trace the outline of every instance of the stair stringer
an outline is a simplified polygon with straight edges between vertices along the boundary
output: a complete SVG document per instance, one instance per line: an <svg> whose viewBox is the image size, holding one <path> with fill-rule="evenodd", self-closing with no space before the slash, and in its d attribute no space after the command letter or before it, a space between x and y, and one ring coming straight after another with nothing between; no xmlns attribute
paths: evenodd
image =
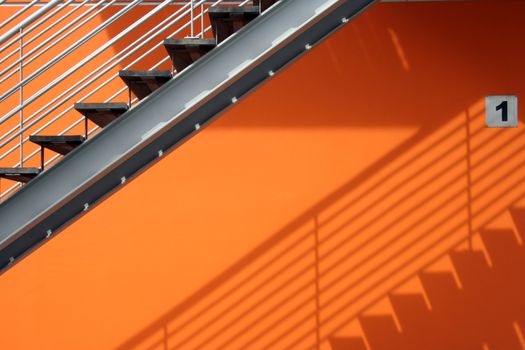
<svg viewBox="0 0 525 350"><path fill-rule="evenodd" d="M86 142L0 205L0 269L6 268L40 244L48 237L113 191L129 178L157 160L160 155L182 143L204 125L276 72L307 51L314 45L373 4L376 0L288 0L278 3L174 79L153 93L142 103L126 113L90 140Z"/></svg>

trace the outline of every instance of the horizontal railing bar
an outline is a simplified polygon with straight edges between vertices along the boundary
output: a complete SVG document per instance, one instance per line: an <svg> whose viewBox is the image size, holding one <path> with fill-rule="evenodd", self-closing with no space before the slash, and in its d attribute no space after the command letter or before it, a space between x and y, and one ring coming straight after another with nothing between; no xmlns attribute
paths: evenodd
<svg viewBox="0 0 525 350"><path fill-rule="evenodd" d="M153 35L145 41L122 57L103 72L87 83L89 85L106 73L117 64L128 57L138 49L143 46L154 38L160 34ZM215 5L222 3L223 5L232 4L239 4L239 7L246 3L250 0L238 1L221 1L223 0L211 1L202 0L192 4L195 7L208 4ZM180 27L169 36L174 36L192 23L203 17L208 10L207 9L196 16L191 20ZM125 69L136 63L159 47L163 42L163 40L157 44L132 62ZM90 96L118 76L118 74L115 74L107 80L101 86L82 98L81 101ZM81 123L85 119L82 117L61 132L60 135L62 135ZM184 14L180 16L162 29L160 33L176 23L185 15L192 10L190 9ZM149 69L154 69L170 59L168 55ZM123 87L105 101L108 101L122 93L127 89L127 87ZM161 8L165 7L168 3L178 3L191 5L192 1L182 2L164 1ZM38 148L25 158L24 161L31 159L34 155L38 154L40 148ZM46 165L52 162L60 156L57 154L45 163ZM9 193L12 189L16 188L17 184L7 191L0 194L0 198ZM206 27L208 28L201 28L201 35L210 30L211 26ZM49 114L52 111L48 111L42 116L38 118L38 121ZM47 122L43 127L39 128L40 131L52 124ZM161 9L153 9L148 15L158 12ZM99 127L97 126L88 132L88 135L95 131ZM134 103L138 101L140 105L140 101L136 97L130 102ZM102 65L104 66L111 62L116 57L114 57ZM65 112L67 112L73 108L71 105ZM22 143L27 142L29 138L27 137ZM82 90L78 90L73 93L76 94ZM83 85L81 89L85 88L88 85ZM28 130L25 127L21 132ZM140 39L150 34L149 32ZM128 49L131 45L130 44L124 51ZM52 122L57 121L54 117ZM60 106L65 100L59 103ZM167 20L168 20L173 16L169 16ZM72 97L74 95L70 95L68 99ZM145 16L141 19L143 22ZM160 23L164 24L166 20ZM15 148L19 147L18 144ZM74 3L71 0L70 3ZM85 3L89 2L86 0Z"/></svg>
<svg viewBox="0 0 525 350"><path fill-rule="evenodd" d="M134 49L116 62L115 62L96 77L92 79L60 102L58 105L56 105L50 110L28 125L22 130L25 131L61 105L62 103L71 98L87 86L96 80L102 75L106 73L117 64L153 39L157 34L144 41L141 41L143 37L149 36L149 32L135 41L142 43L137 46L134 46L134 42L124 49L120 51L118 55L113 57L108 61L101 65L99 69L106 65L121 54L133 46ZM156 44L156 45L129 64L123 69L127 69L150 53L164 42L162 40ZM87 98L118 76L118 74L114 74L96 89L92 91L80 99L80 102ZM74 107L71 106L36 131L39 132L64 115ZM64 93L37 111L27 119L32 118L53 103L66 93ZM173 25L186 15L187 15L189 11L181 15L164 28L161 32ZM172 33L168 37L176 35L191 23L187 22ZM174 15L176 15L183 10L187 6L184 6L158 25L157 27L163 24ZM225 3L221 0L217 0L210 5L212 6ZM206 8L203 13L199 14L194 20L198 20L198 18L208 12L208 8ZM12 149L0 157L1 160L15 149ZM193 5L198 7L206 1L202 0ZM167 56L159 62L157 66L166 61L169 57ZM76 84L77 85L96 72L98 69ZM210 30L212 26L208 26L204 31L204 33ZM248 2L250 0L243 0L239 6ZM123 87L116 95L124 91L127 87ZM4 143L5 144L18 136L16 135ZM156 27L149 31L150 32L156 31Z"/></svg>
<svg viewBox="0 0 525 350"><path fill-rule="evenodd" d="M7 7L24 6L28 2L13 2L1 3L0 1L0 7ZM138 6L156 6L162 3L159 1L144 1ZM242 2L244 2L240 0L229 0L221 3L227 5L236 5ZM184 0L174 0L170 3L173 5L183 5L189 2L191 0L182 1ZM115 6L124 6L130 3L128 2L119 1L112 5ZM47 2L40 2L33 5L34 6L43 6L47 4ZM84 6L91 6L96 2L90 1ZM205 4L211 4L215 1L207 0ZM79 3L73 3L68 6L79 6ZM407 1L405 0L396 0L399 1Z"/></svg>
<svg viewBox="0 0 525 350"><path fill-rule="evenodd" d="M112 0L87 18L83 20L82 19L94 10L100 5L104 4L106 0L100 0L98 4L82 14L73 21L67 24L61 28L55 33L28 52L21 58L18 59L0 72L0 76L1 76L11 69L16 68L16 69L12 71L6 76L0 80L0 84L3 82L19 70L19 63L24 60L26 60L25 65L29 64L55 46L61 42L65 38L77 30L107 8L111 3L117 0ZM34 56L27 60L26 59L32 55L69 28L74 25L76 26L70 30L54 42ZM83 21L77 24L75 23L81 20ZM86 42L88 39L87 40L79 45L79 46ZM97 32L93 35L99 34Z"/></svg>
<svg viewBox="0 0 525 350"><path fill-rule="evenodd" d="M43 15L61 2L61 0L52 0L47 3L41 8L37 11L27 17L22 21L0 37L0 46L13 36L20 32L19 31L35 21ZM4 49L3 47L0 51L1 53Z"/></svg>
<svg viewBox="0 0 525 350"><path fill-rule="evenodd" d="M50 18L55 15L62 10L66 8L67 4L68 5L75 0L70 0L65 3L62 3L55 8L52 12L48 13L42 18L40 18L38 22L33 25L29 27L24 28L22 35L23 38L29 34L31 32L37 28L43 23L47 21ZM19 38L14 37L10 42L9 42L5 44L1 51L5 50L8 47L16 43L20 44ZM0 61L0 63L5 62L5 58ZM21 46L24 46L28 43L23 43L25 44ZM80 8L77 6L75 6L75 8Z"/></svg>
<svg viewBox="0 0 525 350"><path fill-rule="evenodd" d="M100 70L109 63L117 58L132 46L133 48L130 53L121 58L110 67L105 70L102 74L104 74L117 64L153 39L156 36L152 36L149 40L140 41L149 34L157 31L157 27L161 26L167 20L164 20L159 24L138 39L116 55L112 57L93 71L62 93L30 116L26 119L26 123L39 113L40 113L72 90L74 89ZM21 132L25 132L36 123L60 106L64 102L68 100L84 88L97 79L102 75L99 74L98 76L90 80L90 82L77 89L76 91L65 98L58 104L30 123L25 125ZM180 14L187 6L184 6L178 10L167 19L168 20L174 16L178 16L169 26L174 24L189 13L189 9L186 13ZM0 144L0 149L16 138L18 134L16 134ZM5 158L6 154L3 154L0 158L1 159ZM189 25L187 22L181 29ZM136 42L140 42L140 44L135 45ZM159 32L165 31L165 28Z"/></svg>
<svg viewBox="0 0 525 350"><path fill-rule="evenodd" d="M81 8L81 6L75 6L67 13L53 23L49 25L43 30L39 31L35 36L30 39L24 41L22 47L23 48L29 45L34 41L61 22ZM48 19L47 15L46 17L33 26L23 32L23 38L31 32L36 28L37 28ZM15 54L19 52L19 47L5 57L0 60L0 65ZM60 5L59 11L49 14L52 16L67 7L65 3ZM73 22L79 18L83 17L84 13L80 16L76 18ZM29 55L27 54L22 57L22 60ZM20 58L19 58L15 64L17 64L20 62ZM96 8L95 6L92 6L90 10ZM18 41L16 37L13 41L14 42ZM90 0L84 0L84 4L85 3ZM75 0L69 0L68 3L69 3ZM4 70L5 71L11 69L12 67ZM0 73L0 76L4 74ZM8 46L11 44L9 42ZM41 47L41 45L38 46Z"/></svg>
<svg viewBox="0 0 525 350"><path fill-rule="evenodd" d="M4 100L8 97L17 92L20 87L25 85L46 71L53 66L63 58L99 33L137 5L137 4L143 0L134 0L127 6L105 21L95 29L91 31L36 71L29 76L18 83L0 97L0 102ZM92 59L109 46L108 43L114 43L123 36L122 34L130 31L131 28L135 29L137 21L134 24L109 41L82 60L67 71L26 100L23 104L17 107L1 118L0 119L0 124L34 101L44 93L64 78L68 76L77 69ZM158 8L157 6L153 11Z"/></svg>
<svg viewBox="0 0 525 350"><path fill-rule="evenodd" d="M2 28L6 26L6 25L10 23L25 12L30 9L33 5L39 1L40 0L33 0L17 12L16 13L12 15L1 23L0 24L0 28Z"/></svg>

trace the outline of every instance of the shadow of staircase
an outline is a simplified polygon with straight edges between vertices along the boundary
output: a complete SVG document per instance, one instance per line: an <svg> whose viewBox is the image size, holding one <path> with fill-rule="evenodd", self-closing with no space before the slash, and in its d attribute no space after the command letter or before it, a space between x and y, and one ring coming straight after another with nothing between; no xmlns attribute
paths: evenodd
<svg viewBox="0 0 525 350"><path fill-rule="evenodd" d="M525 246L518 241L517 237L525 242L525 208L512 208L510 212L516 226L518 237L512 229L489 229L481 230L480 237L484 245L489 262L482 251L454 251L449 254L461 286L458 286L453 274L445 272L420 272L419 277L427 298L422 294L403 294L391 293L389 297L395 315L358 316L363 332L363 337L337 337L329 339L333 350L407 350L426 349L430 350L461 349L498 349L511 350L524 348L522 333L525 327Z"/></svg>

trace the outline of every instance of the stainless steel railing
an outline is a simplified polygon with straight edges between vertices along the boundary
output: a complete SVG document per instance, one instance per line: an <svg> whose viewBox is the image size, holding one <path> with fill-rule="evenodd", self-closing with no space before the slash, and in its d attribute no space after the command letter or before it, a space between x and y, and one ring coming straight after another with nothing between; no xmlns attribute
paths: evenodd
<svg viewBox="0 0 525 350"><path fill-rule="evenodd" d="M73 108L72 99L77 98L76 102L82 102L109 86L118 76L117 65L126 63L130 59L134 59L125 65L125 70L142 61L162 46L164 38L179 35L185 31L192 37L203 37L210 31L211 26L205 27L204 18L209 6L232 5L244 5L251 1L201 0L173 1L167 0L150 5L154 8L74 65L65 67L60 75L27 98L24 98L24 88L33 81L37 81L51 68L55 69L72 53L82 48L92 38L106 29L136 6L146 3L142 0L134 0L124 3L119 11L70 45L44 64L25 77L23 73L26 66L59 45L66 38L72 36L87 23L110 6L115 4L116 0L101 0L97 2L68 0L64 2L52 0L53 6L44 5L32 15L26 18L13 28L18 28L18 33L10 30L0 38L0 53L18 43L18 47L0 60L0 65L18 53L18 57L0 71L0 83L6 82L18 73L18 81L0 95L0 103L19 93L19 103L7 113L0 117L0 125L17 117L19 122L0 136L0 160L4 160L15 151L19 150L19 160L13 167L22 166L41 152L40 147L36 146L25 155L29 132L36 134L56 125L55 123L68 114ZM70 79L75 73L125 37L173 3L179 8L105 61L93 69L82 78L70 84L55 96L50 96L52 90ZM51 30L60 25L59 29L26 53L24 49ZM62 136L83 122L83 117L77 119L57 134ZM126 91L128 87L123 84L104 101L109 102ZM0 200L11 194L23 184L17 183L0 194ZM145 46L171 28L177 28L172 33L162 36L162 40L155 42L149 49ZM65 20L83 7L90 7L66 24ZM168 61L170 56L165 55L162 59L148 69L155 69ZM27 116L23 114L35 102L43 103ZM56 155L45 162L46 166L53 163L60 155ZM51 23L45 24L66 9L70 9ZM95 133L99 127L94 127L88 131L88 135ZM25 38L30 32L37 32L32 38ZM104 78L103 82L93 85ZM140 54L136 59L133 54ZM57 115L50 115L57 110ZM135 99L128 104L136 103Z"/></svg>

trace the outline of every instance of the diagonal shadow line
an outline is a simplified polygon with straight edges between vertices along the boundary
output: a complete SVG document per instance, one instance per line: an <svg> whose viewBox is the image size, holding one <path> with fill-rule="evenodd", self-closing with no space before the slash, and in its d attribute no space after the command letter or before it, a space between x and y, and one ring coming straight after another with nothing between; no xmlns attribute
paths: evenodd
<svg viewBox="0 0 525 350"><path fill-rule="evenodd" d="M452 135L464 128L464 125L460 125L449 132L404 162L393 170L376 181L374 185L370 185L370 189L367 190L354 200L354 202L360 200L364 197L369 194L379 185L383 184L385 180L386 180L399 171L410 165L411 163L425 155L429 151L436 147L443 142L447 141ZM330 221L335 217L339 215L349 207L353 203L349 203L341 208L341 209L335 212L320 224L321 228L326 222ZM464 140L454 144L454 146L447 150L447 152L463 144ZM472 137L482 132L485 128L480 128L471 134L471 138ZM504 134L499 129L496 135L490 139L493 140L501 134ZM477 151L485 145L472 149L473 153ZM480 114L478 114L475 118L479 117Z"/></svg>
<svg viewBox="0 0 525 350"><path fill-rule="evenodd" d="M442 177L449 174L452 169L463 163L465 158L463 156L434 177L415 188L386 208L355 230L336 246L332 248L325 253L321 255L321 260L343 248L344 245L360 235L362 231L372 224L386 213L394 209L425 188ZM453 184L464 177L464 172L446 183L445 185L440 187L405 211L406 214L411 212L427 202L427 200L438 194L444 189ZM337 227L329 234L325 238L321 239L321 244L324 243L338 234L346 227L357 218L353 217L352 219L346 220ZM394 218L389 222L384 224L382 228L378 228L379 233L372 236L360 245L365 245L376 238L381 235L381 231L385 229L385 227L391 227L399 222L398 218Z"/></svg>
<svg viewBox="0 0 525 350"><path fill-rule="evenodd" d="M426 137L432 130L422 129L417 133L376 162L366 170L343 186L326 197L315 206L279 231L271 238L248 254L243 257L239 262L228 269L204 286L193 295L151 324L133 337L119 346L118 349L124 349L132 347L140 342L145 337L157 328L172 319L172 314L177 314L187 309L193 304L204 297L207 293L221 284L221 280L226 279L236 274L240 266L248 263L256 258L258 254L270 249L273 244L275 244L287 236L287 231L299 226L301 222L308 218L309 213L317 210L336 198L342 196L346 188L352 187L366 179L367 174L381 168L382 164L394 159L399 153L409 149L411 145ZM460 126L450 133L451 134L463 127Z"/></svg>
<svg viewBox="0 0 525 350"><path fill-rule="evenodd" d="M450 247L447 251L433 258L422 266L419 270L423 270L427 268L444 256L450 253L450 250L467 241L468 237L464 237L457 240ZM336 332L342 329L350 320L354 319L357 313L362 312L376 303L384 297L384 295L382 295L369 302L353 315L348 318L332 331L332 333ZM383 281L379 281L361 293L352 300L340 307L341 310L347 308L368 293L372 292L376 287L380 286ZM440 243L448 238L459 228L467 223L468 219L467 219L457 225L446 234L431 244L429 244L427 249ZM399 271L407 267L426 253L426 251L422 251L398 268ZM498 211L487 219L480 225L485 225L509 209L507 207ZM411 274L390 288L392 290L402 285L415 276ZM329 317L321 323L325 324L338 315L337 313L334 313ZM522 192L511 201L511 204L522 198L525 192ZM481 212L489 208L492 204L488 204L481 209L474 216L481 214ZM512 186L502 194L507 194L511 192L514 185L520 183L522 179ZM327 340L329 336L323 336L322 341ZM291 345L294 346L300 339Z"/></svg>
<svg viewBox="0 0 525 350"><path fill-rule="evenodd" d="M257 308L266 300L277 292L280 291L306 273L311 271L315 267L315 263L312 262L290 277L273 289L263 297L259 298L260 300L232 320L225 324L218 330L199 344L196 348L200 348L206 343L212 340L223 333L225 331ZM193 333L177 343L173 348L176 349L183 345L186 342L203 330L208 327L214 322L220 320L227 312L218 315L211 321L206 323L205 326L201 326L198 330L193 332ZM291 266L312 254L312 249L309 248L298 257L294 259L293 264L287 264ZM253 288L249 293L244 293L244 296L238 298L239 303L233 305L237 305L254 292L258 290L257 288ZM266 280L258 285L260 287L272 280L273 279L267 278ZM304 285L303 285L298 289L299 291L315 281L311 281ZM275 278L279 273L272 274ZM176 334L176 331L170 334L170 336ZM278 305L284 305L281 301ZM292 299L293 295L286 300ZM279 272L280 273L284 269L280 269Z"/></svg>
<svg viewBox="0 0 525 350"><path fill-rule="evenodd" d="M444 152L445 154L431 161L428 165L424 167L425 170L429 168L437 161L442 159L446 157L447 153L463 143L464 142L459 142ZM218 315L217 317L211 320L201 327L200 329L193 332L191 336L186 337L186 339L196 334L197 332L201 331L223 315ZM178 327L178 331L183 328L189 323L199 316L208 310L204 310L201 312L190 320L186 322L179 328ZM236 287L231 288L230 291L232 291L236 289L241 285L246 282L249 278L246 278L246 279L236 285ZM394 192L401 189L403 187L397 187L392 191L390 192ZM417 172L420 174L424 171L423 169L422 169ZM229 294L229 292L226 292L222 295L225 296ZM176 332L173 332L168 335L171 336ZM219 298L215 298L218 300L222 299L221 297L217 297ZM459 162L463 162L460 160L453 165L455 165ZM250 276L250 278L254 275L257 273L255 273ZM257 291L257 287L253 289ZM183 343L186 341L182 341L179 343ZM458 130L462 128L463 127L459 127ZM445 172L449 169L446 169L446 170L442 172ZM416 191L411 192L415 194ZM309 233L308 234L303 237L307 237ZM306 255L309 252L305 252ZM452 166L448 167L451 168ZM427 182L430 183L431 181ZM384 196L388 196L388 193L387 195ZM261 269L257 270L260 271ZM493 137L491 140L492 141ZM355 215L358 216L360 215ZM323 239L326 240L328 239Z"/></svg>
<svg viewBox="0 0 525 350"><path fill-rule="evenodd" d="M373 202L365 207L354 214L343 223L342 222L341 226L346 226L346 224L355 220L371 210L374 206L382 202L384 198L386 198L400 191L405 187L409 185L409 182L405 182L398 186L397 186L387 192L378 199ZM454 144L450 149L446 149L445 153L436 158L432 160L426 165L421 169L414 172L416 177L421 175L421 173L430 169L438 162L448 157L448 152L461 145L463 142ZM365 196L359 196L361 197L349 203L332 215L325 220L320 226L321 228L350 208L354 204L363 198ZM457 161L454 165L450 165L451 168L456 165ZM413 180L414 177L406 175ZM463 159L461 159L457 162L463 162ZM377 190L377 187L375 187L371 190ZM325 238L332 238L330 236Z"/></svg>
<svg viewBox="0 0 525 350"><path fill-rule="evenodd" d="M433 149L442 143L447 141L449 137L453 136L457 132L461 131L463 129L463 125L460 125L419 152L377 180L375 182L370 188L357 197L355 200L344 206L339 210L335 212L331 215L327 217L324 221L320 223L320 229L324 226L326 222L331 221L335 217L339 215L355 202L359 201L368 195L375 190L378 185L380 185L389 178L395 174L409 165L416 160L423 157L427 152ZM462 144L461 142L455 145L456 147Z"/></svg>
<svg viewBox="0 0 525 350"><path fill-rule="evenodd" d="M239 260L196 291L194 294L187 298L123 343L116 347L116 350L124 350L131 349L139 345L142 339L146 338L167 323L174 319L174 317L182 313L187 310L235 275L245 267L283 240L309 220L321 210L341 197L347 192L369 178L369 174L372 174L380 170L384 165L389 163L396 159L399 155L411 149L414 144L424 139L434 130L431 129L424 129L419 131L401 144L396 147L390 152L379 159L358 175L328 195L316 204L275 233L274 235L242 257Z"/></svg>
<svg viewBox="0 0 525 350"><path fill-rule="evenodd" d="M271 329L288 317L295 312L300 309L295 309L292 311L283 318L282 318L266 328L263 332L259 333L259 335L255 338L259 338L265 334ZM357 281L352 283L354 285L358 284L362 282L379 270L388 262L388 258L387 261L381 264L365 276L360 277ZM320 293L326 292L330 288L337 284L339 281L334 281L321 289ZM335 301L340 295L345 294L341 292L336 295L337 296L332 298L325 304L321 305L322 308L330 304ZM258 339L253 339L250 343L244 344L247 346ZM444 223L442 222L435 225L437 228ZM345 293L349 292L347 291L353 288L349 288L345 289ZM288 331L281 334L285 334L292 330L288 329ZM450 216L452 217L459 214L455 214ZM458 207L460 208L463 206L461 205ZM423 235L426 236L427 232ZM449 202L446 202L445 206ZM432 230L426 230L431 232ZM300 321L304 323L304 320ZM322 320L321 323L325 323Z"/></svg>
<svg viewBox="0 0 525 350"><path fill-rule="evenodd" d="M298 292L304 291L307 287L312 287L312 295L316 293L313 292L313 285L315 282L315 278L312 278L295 289L293 291L289 292L287 297L278 303L271 309L267 311L256 320L252 321L241 330L217 347L219 349L223 349L227 345L235 340L245 333L246 329L249 329L258 324L260 321L274 313L276 309L286 305L289 301L296 300ZM299 306L293 309L300 309L309 304L313 304L312 296L308 296ZM194 348L200 349L208 342L213 339L208 338L200 343ZM286 319L290 315L294 313L286 313L288 314L281 319ZM309 266L310 269L314 267L315 263L311 263ZM315 311L311 313L315 316ZM212 337L216 339L216 336ZM173 349L177 349L175 346Z"/></svg>
<svg viewBox="0 0 525 350"><path fill-rule="evenodd" d="M339 264L382 235L382 231L378 229L378 232L374 235L339 259L322 273L321 277L325 275L337 267ZM463 177L465 175L459 175L447 183L419 202L404 213L410 212L414 209L425 203L428 199L441 192L442 189L451 185ZM320 258L322 260L329 255L340 249L355 236L355 234L348 238L347 238ZM376 251L376 253L385 247L403 237L408 232L414 228L414 226L412 226L403 231ZM513 158L515 154L519 154L522 150L516 150L496 165L500 165ZM471 199L472 201L486 193L491 186L489 183L485 189ZM474 185L479 182L489 174L491 170L488 170L478 179L470 184ZM367 225L363 225L354 231L357 235L361 230L365 229ZM388 227L396 223L398 221L394 219L385 226ZM525 162L525 161L512 168L514 170L519 169ZM503 174L496 183L497 183L502 179L506 177ZM370 257L373 257L375 253L371 253L365 260ZM455 198L457 196L455 195L449 197L449 199ZM462 193L464 191L459 189L458 194ZM373 221L369 221L368 224L374 223ZM422 222L420 221L416 223L418 225ZM438 209L440 209L444 206L439 206ZM366 264L366 261L361 262ZM380 215L375 218L382 216ZM417 191L412 192L416 193Z"/></svg>
<svg viewBox="0 0 525 350"><path fill-rule="evenodd" d="M468 238L463 238L452 244L449 250L437 256L428 262L423 265L419 270L422 271L429 267L443 257L451 253L451 251L459 246L468 240ZM481 226L485 225L496 218L503 213L504 213L510 209L507 207L497 212L484 221ZM382 299L384 295L376 298L368 303L364 306L358 311L356 311L356 314L360 313L364 311ZM411 275L403 279L390 288L391 291L401 286L415 276ZM352 315L343 322L342 322L340 326L334 329L332 333L337 332L343 328L345 324L355 318L356 315ZM511 207L521 199L525 192L523 192L516 196L513 202L508 206ZM329 336L325 336L323 340L327 340Z"/></svg>
<svg viewBox="0 0 525 350"><path fill-rule="evenodd" d="M438 244L452 234L469 220L467 219L448 231L446 235L440 238L435 242L431 245L429 245L429 248L437 244ZM407 247L415 243L425 237L427 233L442 225L445 220L441 221L443 222L437 224L432 228L428 230L415 241L405 245L399 252L405 251ZM336 301L338 298L353 288L351 287L347 287L341 292L340 292L335 296L330 299L323 307L327 306ZM363 281L386 264L382 264L373 271L365 276L361 277L358 281L351 284L355 285ZM404 268L425 253L427 251L422 251L412 258L406 263L402 265L399 269ZM258 337L260 337L265 334L266 334L268 330L275 326L279 322L275 322L270 326L266 328L264 332L260 333ZM338 282L339 281L334 281L322 289L321 293L325 291ZM514 186L522 181L521 179L515 182L504 194L509 193ZM489 204L480 209L478 213L492 206ZM445 219L448 220L459 214L455 213L457 214L451 214ZM325 321L322 321L322 324L326 322L335 317L335 313ZM367 293L362 293L353 300L357 300ZM352 302L344 305L341 309L347 308ZM462 238L461 242L465 241L465 238ZM381 282L374 284L374 287L380 283ZM462 206L457 207L461 208ZM245 344L249 345L250 343ZM474 217L477 215L476 213ZM286 332L282 334L286 334Z"/></svg>
<svg viewBox="0 0 525 350"><path fill-rule="evenodd" d="M217 330L214 334L210 336L204 341L202 342L204 343L208 342L220 335L227 329L236 322L238 322L241 318L241 316L243 317L249 312L246 312L242 314L242 315L236 318L232 321L223 326L221 329ZM424 202L430 198L431 198L436 194L440 192L445 188L449 186L453 183L459 180L463 177L464 177L464 174L462 174L455 178L451 181L447 183L431 194L429 195L423 200L420 202ZM290 279L278 288L277 287L276 291L280 290L283 286L285 286L293 280L296 278L292 278L294 279ZM414 206L414 208L407 209L406 212L410 212L415 208L419 207L421 203L419 203ZM456 162L457 163L461 163L463 162L463 158ZM378 236L382 235L381 234L380 232L379 234L373 237L372 240ZM419 189L417 190L412 192L415 193L420 190ZM446 173L448 169L447 169L442 172ZM434 179L429 182L431 182L436 180L436 178L434 178ZM321 242L325 241L325 239L324 238ZM309 251L305 252L309 254ZM181 342L177 343L181 345ZM304 271L300 271L303 273L304 273ZM324 272L321 276L325 274ZM404 231L402 235L404 235ZM323 257L321 257L322 261ZM250 310L247 311L251 311L251 308ZM223 315L220 316L224 316L224 313ZM300 275L300 273L299 274L296 275ZM461 190L460 193L462 192ZM389 209L385 210L386 211Z"/></svg>
<svg viewBox="0 0 525 350"><path fill-rule="evenodd" d="M230 325L236 322L236 320L232 322L231 321L229 325ZM243 317L242 315L240 317L239 316L237 320ZM229 326L224 327L222 330L224 330L225 328L228 328ZM183 344L184 343L184 341L181 342L179 344ZM219 334L220 332L216 334ZM210 338L207 339L210 340ZM213 338L215 338L213 337ZM248 311L249 312L249 311ZM246 313L245 314L246 314ZM221 332L222 332L222 331ZM191 337L190 337L191 338ZM175 348L176 348L176 347Z"/></svg>
<svg viewBox="0 0 525 350"><path fill-rule="evenodd" d="M435 194L440 192L443 188L447 188L448 186L464 176L465 175L460 175L452 181L439 188L435 193L428 195L426 199L421 202L425 202L428 198L432 198ZM411 196L416 193L430 183L437 180L440 177L434 177L432 180L428 181L406 196L407 198ZM233 321L224 326L219 330L212 336L205 341L208 341L219 335L226 329L234 323ZM225 315L224 314L216 317L211 321L202 326L192 334L192 336L196 334L200 331L209 326L211 322L216 320ZM410 212L415 208L419 207L420 203L418 203L412 208L405 211ZM463 162L463 158L462 158L455 162L453 166L454 166ZM300 256L302 257L311 254L309 250L304 253ZM445 169L441 174L446 174L447 172L452 166L450 166L449 169ZM260 283L259 286L272 279L268 278L265 282ZM390 208L386 208L383 212L388 212ZM177 345L184 343L184 341L180 341ZM240 317L234 320L236 323ZM328 240L324 238L321 242ZM248 292L244 294L250 295ZM191 337L189 335L186 339ZM257 290L257 286L254 290ZM379 217L382 215L380 213ZM323 258L321 256L321 261ZM394 204L397 205L398 203Z"/></svg>
<svg viewBox="0 0 525 350"><path fill-rule="evenodd" d="M233 339L237 337L237 336L241 334L249 328L245 327L244 329L233 337L230 339ZM453 198L457 197L457 195L462 193L463 191L461 190L449 197ZM326 287L322 288L321 291L322 292L332 286L331 285L331 284ZM446 206L448 203L448 201L444 201L444 203L440 206L442 207ZM413 226L416 226L420 224L420 223L424 221L424 219L421 220ZM260 318L254 322L259 322L264 317L259 317ZM214 338L210 337L206 339L208 340L207 341ZM408 232L412 229L410 228L405 231ZM444 186L445 188L449 185L448 184ZM226 344L221 344L224 346L228 343L224 343ZM216 334L215 333L214 337L218 335ZM402 237L405 234L403 233ZM439 223L438 226L440 225ZM365 261L366 263L366 258Z"/></svg>
<svg viewBox="0 0 525 350"><path fill-rule="evenodd" d="M206 342L214 338L219 335L225 330L238 321L247 314L260 304L261 303L259 303L252 308L246 311L241 315L239 316L234 320L230 322L222 328L217 333L210 337L204 342ZM225 316L223 315L219 315L212 321L207 323L207 326L208 325L218 319L222 316ZM187 338L183 341L182 341L177 344L183 344L186 340L186 339L191 338L191 336L189 337L185 337ZM445 189L450 184L444 185ZM462 158L458 161L462 163ZM194 335L199 332L194 332L193 336ZM201 327L201 331L204 328L206 327ZM303 255L308 253L309 252L305 252ZM277 288L278 291L282 288ZM432 198L433 195L428 196ZM301 273L297 274L300 275ZM462 177L461 175L460 178ZM413 191L416 192L418 191ZM418 206L417 204L416 207ZM294 279L296 278L291 278Z"/></svg>
<svg viewBox="0 0 525 350"><path fill-rule="evenodd" d="M403 232L403 234L397 235L396 238L391 240L385 244L380 248L375 250L375 252L370 254L365 258L363 258L362 262L356 265L342 273L343 276L353 272L370 258L379 253L383 248L387 248L388 246L404 236L404 234L413 230L416 226L420 224L422 220L417 223L412 225ZM423 238L429 233L433 231L443 223L439 223L428 229L415 240L411 242L411 244L407 244L405 249L400 249L401 252L405 250L412 244L418 242ZM464 190L459 190L453 195L448 197L442 205L438 206L437 210L441 209L448 204L448 200L455 198L459 194L461 194ZM474 200L480 197L485 194L488 190L485 190L474 196L472 200ZM512 171L525 165L525 160L508 172L512 174ZM496 184L501 182L501 179L505 178L506 175L505 174L492 183ZM320 291L322 292L331 287L331 285L335 284L335 281L326 286ZM337 266L335 264L326 270L332 270ZM464 205L460 205L458 208L459 210ZM339 264L343 261L339 259L338 264ZM327 305L329 305L331 301L327 301ZM321 275L322 276L326 274L324 271ZM485 209L489 206L486 206L482 209ZM521 182L523 179L520 179ZM474 213L474 217L476 216Z"/></svg>
<svg viewBox="0 0 525 350"><path fill-rule="evenodd" d="M171 336L183 329L204 314L209 312L210 308L214 306L216 302L222 300L262 273L266 269L273 265L275 261L287 255L290 248L301 243L312 236L313 231L310 230L289 245L286 249L264 265L236 284L218 297L214 298L214 302L208 302L209 307L204 307L201 311L196 314L179 326L176 331L170 332L167 336ZM248 296L258 290L267 283L308 255L311 254L310 249L309 249L288 263L249 291L245 293ZM183 343L193 336L207 327L212 323L218 320L218 319L224 315L219 315L201 327L183 340L179 341L179 343ZM243 297L241 297L236 300L240 302Z"/></svg>

